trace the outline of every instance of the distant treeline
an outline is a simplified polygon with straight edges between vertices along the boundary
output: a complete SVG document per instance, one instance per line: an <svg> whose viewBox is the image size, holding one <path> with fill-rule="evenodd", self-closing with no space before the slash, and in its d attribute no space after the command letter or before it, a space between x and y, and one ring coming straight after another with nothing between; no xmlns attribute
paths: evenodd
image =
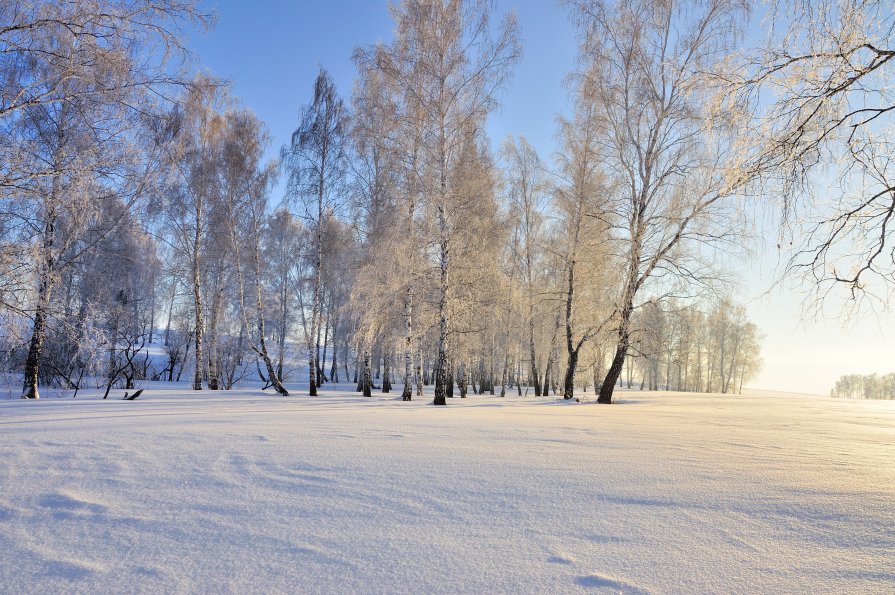
<svg viewBox="0 0 895 595"><path fill-rule="evenodd" d="M836 397L864 399L883 399L890 400L895 399L895 372L883 375L874 374L866 375L859 375L855 374L842 376L831 391L831 396Z"/></svg>

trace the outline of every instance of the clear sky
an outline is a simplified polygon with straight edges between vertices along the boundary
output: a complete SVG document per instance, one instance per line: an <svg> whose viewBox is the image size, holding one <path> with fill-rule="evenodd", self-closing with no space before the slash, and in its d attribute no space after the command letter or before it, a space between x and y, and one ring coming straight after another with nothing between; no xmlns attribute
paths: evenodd
<svg viewBox="0 0 895 595"><path fill-rule="evenodd" d="M355 73L350 57L354 47L391 39L392 27L385 0L257 0L221 0L208 4L217 11L218 23L211 32L191 35L190 48L197 53L197 67L232 81L234 93L267 123L273 142L269 153L274 157L297 125L299 108L311 99L312 85L320 65L330 71L343 97L350 95ZM803 316L802 295L791 288L768 291L776 277L777 254L772 231L758 235L767 239L754 245L754 259L732 263L742 271L739 299L746 303L750 317L765 333L763 373L750 384L755 388L827 394L837 378L844 373L895 372L895 319L891 316L865 316L845 326L837 317L819 320ZM576 46L573 27L563 9L550 0L497 0L497 14L516 10L525 54L502 98L503 108L492 116L488 129L495 145L508 134L525 135L546 160L555 150L556 115L568 112L570 105L564 79L575 68ZM835 307L827 311L839 314Z"/></svg>

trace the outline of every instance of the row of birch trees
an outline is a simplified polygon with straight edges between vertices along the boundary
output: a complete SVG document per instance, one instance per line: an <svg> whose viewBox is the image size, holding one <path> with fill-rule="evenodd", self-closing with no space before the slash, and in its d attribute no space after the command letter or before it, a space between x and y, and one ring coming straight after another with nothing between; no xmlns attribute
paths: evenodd
<svg viewBox="0 0 895 595"><path fill-rule="evenodd" d="M831 397L864 399L876 399L891 400L895 399L895 374L890 373L881 375L875 374L862 375L856 374L845 375L839 378L830 392Z"/></svg>
<svg viewBox="0 0 895 595"><path fill-rule="evenodd" d="M600 403L611 403L616 387L738 392L760 366L760 333L730 299L731 285L718 257L745 252L755 206L779 197L785 270L811 278L823 298L841 286L853 304L869 296L887 301L892 255L887 251L893 193L886 150L892 106L885 76L891 72L891 7L871 1L773 2L768 14L782 16L762 48L740 49L752 8L747 0L660 1L565 0L559 3L577 26L580 56L570 78L571 114L557 120L557 152L545 157L518 134L495 145L485 132L509 85L523 48L514 14L497 15L490 0L402 0L389 6L395 30L389 41L354 50L355 85L343 96L322 68L276 161L264 123L232 96L226 82L194 74L182 41L187 29L211 26L212 18L190 0L91 0L77 3L30 0L0 5L0 290L4 368L26 398L38 398L39 388L132 387L140 380L189 381L194 389L227 389L254 378L285 396L288 382L314 395L324 383L351 381L364 395L399 387L407 401L432 384L436 406L468 393L575 394L592 387ZM803 201L830 166L838 166L842 196L817 209Z"/></svg>
<svg viewBox="0 0 895 595"><path fill-rule="evenodd" d="M541 396L558 385L565 398L573 398L576 386L596 386L601 402L610 402L625 362L637 359L636 347L667 338L635 324L646 305L681 294L696 304L724 291L722 276L709 263L716 250L737 247L745 222L736 200L749 175L734 162L738 112L715 113L718 80L705 74L717 71L733 43L743 5L728 3L686 9L677 3L612 5L596 2L568 3L581 31L581 65L573 86L574 114L558 122L559 152L546 164L524 137L506 139L499 154L492 154L484 126L522 50L512 14L494 24L490 1L440 2L406 1L392 7L396 39L354 52L359 73L353 96L353 119L362 173L356 212L362 219L362 255L351 303L358 320L357 347L367 367L372 352L397 365L405 399L412 399L413 386L432 377L436 404L444 404L455 384L463 397L470 382L476 393L523 382ZM758 343L755 331L737 362L739 380L757 371ZM730 368L697 387L730 391L735 377Z"/></svg>

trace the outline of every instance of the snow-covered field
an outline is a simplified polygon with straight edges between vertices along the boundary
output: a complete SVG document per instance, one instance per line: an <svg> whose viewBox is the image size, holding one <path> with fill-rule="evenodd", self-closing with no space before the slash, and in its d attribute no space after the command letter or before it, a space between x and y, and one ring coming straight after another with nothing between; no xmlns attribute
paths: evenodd
<svg viewBox="0 0 895 595"><path fill-rule="evenodd" d="M366 399L345 390L282 398L250 390L213 394L152 385L138 401L45 398L38 402L0 400L0 591L5 593L104 592L514 592L781 592L892 593L895 589L895 402L852 401L778 394L737 396L622 393L617 406L557 402L553 399L473 397L435 409L424 399L402 404L398 393Z"/></svg>

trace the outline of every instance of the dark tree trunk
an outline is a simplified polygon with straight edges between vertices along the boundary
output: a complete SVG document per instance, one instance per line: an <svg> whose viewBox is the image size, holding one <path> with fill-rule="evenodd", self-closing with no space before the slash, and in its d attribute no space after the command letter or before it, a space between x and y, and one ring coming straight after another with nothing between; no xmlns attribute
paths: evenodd
<svg viewBox="0 0 895 595"><path fill-rule="evenodd" d="M435 372L435 391L433 405L446 405L446 396L452 396L452 386L446 386L450 381L445 369L445 359L444 355L440 350Z"/></svg>
<svg viewBox="0 0 895 595"><path fill-rule="evenodd" d="M461 362L459 369L459 373L457 378L457 382L461 398L466 398L468 389L468 382L466 366L466 362Z"/></svg>
<svg viewBox="0 0 895 595"><path fill-rule="evenodd" d="M402 395L402 401L411 401L412 397L413 369L413 351L412 353L413 339L412 325L413 319L413 292L410 288L405 296L404 311L405 337L404 340L404 369Z"/></svg>
<svg viewBox="0 0 895 595"><path fill-rule="evenodd" d="M333 383L338 383L340 379L339 377L338 360L338 344L336 338L336 329L334 326L333 333L334 334L333 341L333 350L332 361L330 373L330 378Z"/></svg>
<svg viewBox="0 0 895 595"><path fill-rule="evenodd" d="M318 384L321 385L329 380L325 375L325 371L327 356L327 352L329 343L331 326L331 315L328 314L326 320L326 324L324 328L324 339L322 353L322 360L319 364Z"/></svg>
<svg viewBox="0 0 895 595"><path fill-rule="evenodd" d="M209 390L220 390L220 377L219 366L218 323L223 305L223 287L214 289L210 310L211 314L207 331L206 349L207 353L208 387Z"/></svg>
<svg viewBox="0 0 895 595"><path fill-rule="evenodd" d="M371 397L372 381L372 371L370 365L370 355L369 351L365 351L364 356L362 383L362 393L364 397Z"/></svg>
<svg viewBox="0 0 895 595"><path fill-rule="evenodd" d="M109 349L108 361L107 384L103 399L107 398L111 388L117 379L119 371L117 367L116 347L118 339L120 319L116 308L111 328L111 337ZM117 297L119 303L123 297L124 293L122 290Z"/></svg>
<svg viewBox="0 0 895 595"><path fill-rule="evenodd" d="M240 330L237 341L236 356L236 364L239 366L243 365L243 349L245 340L245 336L247 328L245 322L240 323ZM278 373L278 377L283 378L283 376Z"/></svg>
<svg viewBox="0 0 895 595"><path fill-rule="evenodd" d="M423 396L423 382L422 368L423 352L421 342L418 345L418 355L416 371L415 377L416 387L416 392L418 397Z"/></svg>
<svg viewBox="0 0 895 595"><path fill-rule="evenodd" d="M165 330L164 339L164 346L170 346L169 342L171 326L171 322L173 317L174 306L176 295L177 282L172 279L172 288L168 311L168 317Z"/></svg>
<svg viewBox="0 0 895 595"><path fill-rule="evenodd" d="M38 305L35 312L32 336L29 345L29 349L25 365L24 381L23 388L23 398L32 399L39 399L38 382L40 367L40 359L46 331L45 324L45 310L44 299L39 294L38 301ZM42 283L41 293L46 292Z"/></svg>
<svg viewBox="0 0 895 595"><path fill-rule="evenodd" d="M445 382L446 386L445 388L447 397L452 398L454 397L454 392L453 369L453 365L452 363L447 371Z"/></svg>
<svg viewBox="0 0 895 595"><path fill-rule="evenodd" d="M316 369L316 361L314 355L313 339L310 346L309 363L309 396L317 396L317 387L316 382L317 378Z"/></svg>
<svg viewBox="0 0 895 595"><path fill-rule="evenodd" d="M535 396L541 396L542 390L538 371L534 360L532 360L530 368L530 376L531 382L534 386Z"/></svg>
<svg viewBox="0 0 895 595"><path fill-rule="evenodd" d="M611 404L613 392L616 383L620 379L627 351L627 341L622 341L618 346L610 367L602 384L597 402L603 404Z"/></svg>
<svg viewBox="0 0 895 595"><path fill-rule="evenodd" d="M568 353L568 360L564 383L564 399L572 399L574 396L574 379L578 361L579 351L577 348Z"/></svg>
<svg viewBox="0 0 895 595"><path fill-rule="evenodd" d="M500 397L505 397L507 384L512 385L513 381L510 371L510 364L508 355L505 355L505 359L501 379L501 386Z"/></svg>
<svg viewBox="0 0 895 595"><path fill-rule="evenodd" d="M195 209L195 231L193 241L192 284L194 302L195 326L194 347L195 367L192 386L193 390L202 390L203 360L203 338L204 322L203 305L201 291L201 271L200 252L202 236L203 206L201 199L197 194Z"/></svg>
<svg viewBox="0 0 895 595"><path fill-rule="evenodd" d="M385 393L389 393L391 389L390 368L390 363L388 351L384 349L383 354L383 369L382 392Z"/></svg>
<svg viewBox="0 0 895 595"><path fill-rule="evenodd" d="M277 332L277 362L276 369L277 375L280 379L285 380L284 373L285 347L286 337L288 333L289 294L288 273L281 273L282 279L282 283L279 302L279 316Z"/></svg>
<svg viewBox="0 0 895 595"><path fill-rule="evenodd" d="M316 333L314 357L315 379L316 387L320 387L323 383L321 371L321 334L323 330L323 318L322 305Z"/></svg>
<svg viewBox="0 0 895 595"><path fill-rule="evenodd" d="M187 341L184 353L184 360L181 364L181 366L177 374L175 381L180 383L180 379L185 367L185 364L188 357L188 353L193 340L194 334L193 332L189 332L187 336Z"/></svg>
<svg viewBox="0 0 895 595"><path fill-rule="evenodd" d="M31 338L24 373L22 398L31 399L39 399L38 385L40 374L41 355L46 335L46 320L50 304L50 296L52 289L52 276L57 262L53 255L55 239L55 214L51 211L48 215L48 221L44 228L42 246L42 269L40 273L40 279ZM54 177L53 184L53 193L56 197L58 180Z"/></svg>

